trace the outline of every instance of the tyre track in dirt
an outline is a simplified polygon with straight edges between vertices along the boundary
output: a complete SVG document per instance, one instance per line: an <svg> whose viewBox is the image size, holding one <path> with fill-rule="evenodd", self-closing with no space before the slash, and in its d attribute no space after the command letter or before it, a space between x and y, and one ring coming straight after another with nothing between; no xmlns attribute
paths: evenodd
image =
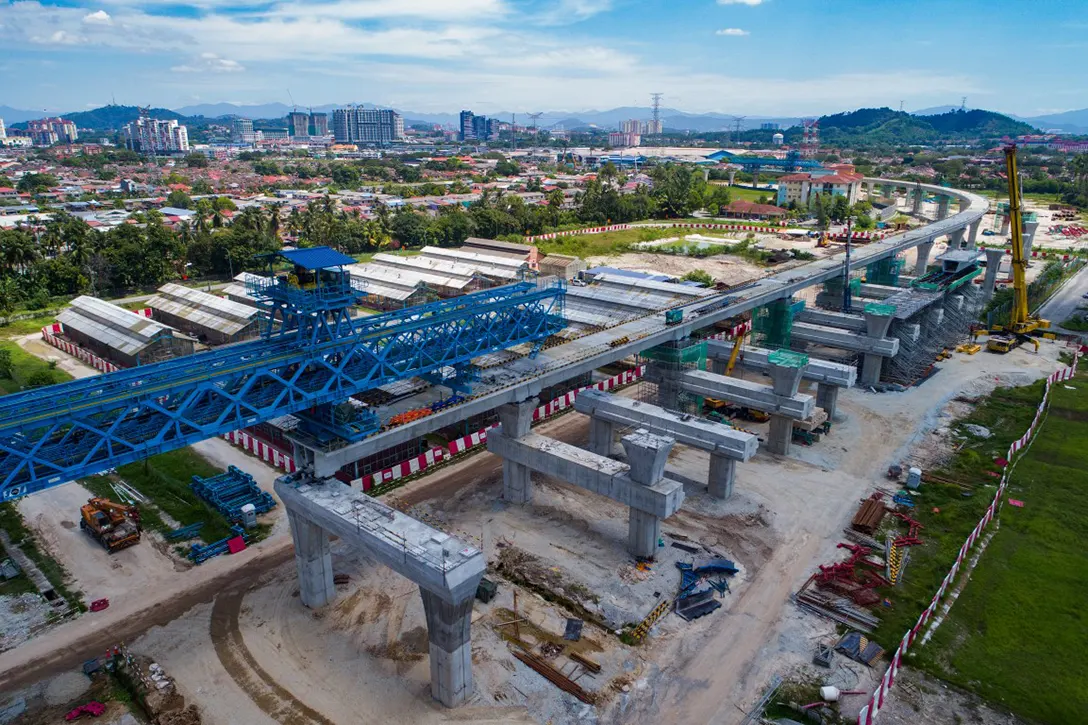
<svg viewBox="0 0 1088 725"><path fill-rule="evenodd" d="M224 669L236 683L260 709L276 721L285 725L336 725L331 721L301 701L269 675L255 659L243 640L239 627L239 616L247 587L236 587L216 597L211 614L210 635L218 658Z"/></svg>

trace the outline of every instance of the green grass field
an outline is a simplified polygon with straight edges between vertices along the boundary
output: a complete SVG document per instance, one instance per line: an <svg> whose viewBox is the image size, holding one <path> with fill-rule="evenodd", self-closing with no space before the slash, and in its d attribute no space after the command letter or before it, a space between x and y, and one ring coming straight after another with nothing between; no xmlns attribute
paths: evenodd
<svg viewBox="0 0 1088 725"><path fill-rule="evenodd" d="M10 322L6 324L0 325L0 338L13 338L38 332L45 326L55 321L55 314L52 313L44 315Z"/></svg>
<svg viewBox="0 0 1088 725"><path fill-rule="evenodd" d="M230 524L223 516L194 494L189 487L193 475L205 477L222 473L222 469L217 468L190 448L184 448L154 456L137 463L119 467L117 475L152 500L155 506L183 525L204 521L205 525L201 531L201 538L208 543L224 538L230 534ZM141 514L144 526L164 532L170 529L163 521L154 507L141 506ZM102 487L113 497L104 477L92 477L83 483L93 489Z"/></svg>
<svg viewBox="0 0 1088 725"><path fill-rule="evenodd" d="M1000 527L950 614L924 650L942 678L971 689L1027 718L1048 723L1084 722L1088 708L1088 683L1081 660L1088 649L1088 629L1085 625L1084 596L1088 588L1088 555L1083 544L1088 538L1088 375L1081 374L1070 383L1053 385L1050 412L1037 438L1013 471L1008 497L1025 501L1022 509L1005 504L1000 515Z"/></svg>
<svg viewBox="0 0 1088 725"><path fill-rule="evenodd" d="M18 392L26 388L36 375L50 375L54 383L67 381L72 379L70 375L59 369L51 368L48 363L28 353L13 342L0 341L0 349L8 351L12 360L12 372L11 377L0 377L0 394L8 394Z"/></svg>
<svg viewBox="0 0 1088 725"><path fill-rule="evenodd" d="M619 254L629 250L630 245L640 242L650 241L677 236L679 230L667 228L645 227L593 234L569 236L540 241L535 244L542 254L559 254L575 256L582 258L615 254Z"/></svg>
<svg viewBox="0 0 1088 725"><path fill-rule="evenodd" d="M1079 722L1088 708L1088 682L1081 675L1080 657L1088 648L1088 630L1083 623L1082 601L1088 586L1088 557L1081 543L1088 537L1088 471L1084 465L1088 444L1088 375L1079 375L1071 384L1076 390L1054 385L1050 415L1032 446L1015 468L1007 497L1024 500L1024 509L1004 505L997 530L970 581L929 644L912 648L908 662L1008 708L1027 719L1053 723ZM891 650L931 599L965 539L991 501L996 488L998 466L992 462L1029 426L1043 392L1042 382L1027 387L998 389L954 428L967 439L946 469L933 472L973 487L967 496L959 487L925 483L912 516L924 524L922 547L912 547L903 585L884 591L893 605L878 612L883 620L876 639ZM964 422L985 426L994 435L986 440L965 432Z"/></svg>

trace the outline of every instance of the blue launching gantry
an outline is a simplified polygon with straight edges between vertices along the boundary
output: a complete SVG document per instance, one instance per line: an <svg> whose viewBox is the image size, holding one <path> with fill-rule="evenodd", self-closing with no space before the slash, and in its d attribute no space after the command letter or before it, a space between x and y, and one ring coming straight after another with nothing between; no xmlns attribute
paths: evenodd
<svg viewBox="0 0 1088 725"><path fill-rule="evenodd" d="M351 418L341 402L353 395L390 382L452 368L465 369L478 356L521 344L542 341L564 329L563 305L565 290L562 281L521 282L379 315L351 317L351 308L365 297L365 288L344 269L355 260L325 247L278 252L268 258L269 274L249 283L264 312L263 338L193 355L0 397L0 500L8 500L293 412L328 433L357 439L375 431L376 418Z"/></svg>

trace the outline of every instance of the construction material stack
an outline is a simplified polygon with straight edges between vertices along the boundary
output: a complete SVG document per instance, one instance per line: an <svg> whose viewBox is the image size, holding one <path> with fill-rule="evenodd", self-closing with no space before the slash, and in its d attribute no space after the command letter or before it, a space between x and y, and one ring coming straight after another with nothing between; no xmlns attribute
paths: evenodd
<svg viewBox="0 0 1088 725"><path fill-rule="evenodd" d="M258 514L267 512L276 506L276 501L268 492L262 491L251 476L234 466L230 466L225 473L205 478L194 476L190 486L194 492L232 522L239 523L243 521L243 509L247 504L252 505Z"/></svg>

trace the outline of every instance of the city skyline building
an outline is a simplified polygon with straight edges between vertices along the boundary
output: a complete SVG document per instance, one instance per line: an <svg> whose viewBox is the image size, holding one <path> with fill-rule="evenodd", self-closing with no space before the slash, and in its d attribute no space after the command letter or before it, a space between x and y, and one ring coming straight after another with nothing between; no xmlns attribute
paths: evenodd
<svg viewBox="0 0 1088 725"><path fill-rule="evenodd" d="M190 148L186 126L179 124L176 119L151 119L147 108L141 108L138 118L123 127L123 136L127 148L146 154L187 152Z"/></svg>
<svg viewBox="0 0 1088 725"><path fill-rule="evenodd" d="M332 121L334 139L338 143L359 143L367 145L387 145L404 139L404 127L403 118L393 110L386 109L344 108L334 110Z"/></svg>

